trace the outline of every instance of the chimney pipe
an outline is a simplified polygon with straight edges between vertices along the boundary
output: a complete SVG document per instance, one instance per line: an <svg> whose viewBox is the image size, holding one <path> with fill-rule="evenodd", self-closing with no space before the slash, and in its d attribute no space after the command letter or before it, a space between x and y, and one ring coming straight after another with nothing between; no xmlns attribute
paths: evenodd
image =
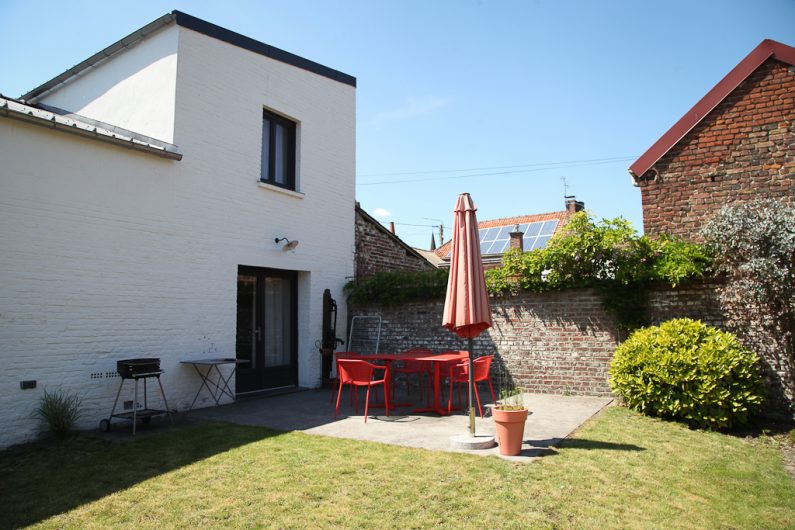
<svg viewBox="0 0 795 530"><path fill-rule="evenodd" d="M570 213L575 213L584 210L584 202L578 201L573 197L566 199L565 203L566 211Z"/></svg>
<svg viewBox="0 0 795 530"><path fill-rule="evenodd" d="M523 232L519 231L519 226L520 225L516 224L513 231L509 233L510 240L509 244L511 250L518 248L520 252L523 252Z"/></svg>
<svg viewBox="0 0 795 530"><path fill-rule="evenodd" d="M395 234L395 226L394 222L390 222L390 232L393 234Z"/></svg>

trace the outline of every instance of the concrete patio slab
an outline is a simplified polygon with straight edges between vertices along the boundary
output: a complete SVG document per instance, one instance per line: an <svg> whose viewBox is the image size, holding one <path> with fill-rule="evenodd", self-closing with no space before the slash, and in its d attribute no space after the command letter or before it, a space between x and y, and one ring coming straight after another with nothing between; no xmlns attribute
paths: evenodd
<svg viewBox="0 0 795 530"><path fill-rule="evenodd" d="M453 448L451 437L468 433L468 416L460 412L441 417L434 414L411 414L407 410L385 416L382 409L371 410L366 424L362 415L363 403L360 403L360 415L356 415L352 407L346 402L337 419L333 419L334 406L330 403L328 390L306 390L283 395L247 400L228 405L194 410L188 414L191 418L208 421L225 421L239 424L260 426L283 431L302 431L306 433L440 451L463 452L478 455L499 455L498 447L471 451ZM515 457L502 457L516 461L528 461L552 452L551 448L567 437L579 426L611 402L610 398L532 394L524 394L525 402L530 411L525 427L522 455ZM476 418L476 434L494 435L495 429L492 417Z"/></svg>

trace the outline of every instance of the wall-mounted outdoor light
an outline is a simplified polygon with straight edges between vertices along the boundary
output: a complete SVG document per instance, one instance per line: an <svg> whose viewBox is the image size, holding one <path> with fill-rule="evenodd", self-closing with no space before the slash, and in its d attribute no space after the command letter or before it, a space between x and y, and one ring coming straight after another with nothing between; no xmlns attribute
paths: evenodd
<svg viewBox="0 0 795 530"><path fill-rule="evenodd" d="M286 244L282 248L283 251L288 251L293 250L299 245L299 241L293 239L292 241L285 237L281 238L277 237L273 240L277 244L286 240Z"/></svg>

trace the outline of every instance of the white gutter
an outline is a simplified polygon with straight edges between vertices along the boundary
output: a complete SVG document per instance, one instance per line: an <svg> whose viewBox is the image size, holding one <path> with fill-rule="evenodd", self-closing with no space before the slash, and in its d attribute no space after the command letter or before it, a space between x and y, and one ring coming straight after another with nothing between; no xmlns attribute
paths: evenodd
<svg viewBox="0 0 795 530"><path fill-rule="evenodd" d="M0 97L0 117L10 118L56 130L116 145L130 149L141 151L172 160L181 160L183 156L175 145L151 139L143 140L134 133L127 131L123 133L117 128L111 125L91 120L91 123L79 120L76 115L68 117L26 105L20 102Z"/></svg>

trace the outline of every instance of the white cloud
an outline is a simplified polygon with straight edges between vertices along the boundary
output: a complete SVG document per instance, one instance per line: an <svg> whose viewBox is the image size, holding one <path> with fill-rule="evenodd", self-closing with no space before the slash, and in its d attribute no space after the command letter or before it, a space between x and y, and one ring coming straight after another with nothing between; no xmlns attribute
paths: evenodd
<svg viewBox="0 0 795 530"><path fill-rule="evenodd" d="M417 99L411 98L402 106L397 108L377 113L369 123L375 127L380 128L385 124L391 122L401 121L429 114L445 106L449 103L449 99L432 97Z"/></svg>
<svg viewBox="0 0 795 530"><path fill-rule="evenodd" d="M373 214L377 217L383 218L387 218L391 216L391 212L383 208L377 208L373 210Z"/></svg>

